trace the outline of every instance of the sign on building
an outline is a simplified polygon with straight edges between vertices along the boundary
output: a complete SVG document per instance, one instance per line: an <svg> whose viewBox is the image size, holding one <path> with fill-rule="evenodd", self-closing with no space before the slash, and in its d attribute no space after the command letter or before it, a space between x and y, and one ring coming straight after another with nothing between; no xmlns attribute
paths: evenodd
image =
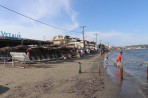
<svg viewBox="0 0 148 98"><path fill-rule="evenodd" d="M19 34L14 34L1 31L1 36L5 38L18 39L22 38L21 37L21 35Z"/></svg>

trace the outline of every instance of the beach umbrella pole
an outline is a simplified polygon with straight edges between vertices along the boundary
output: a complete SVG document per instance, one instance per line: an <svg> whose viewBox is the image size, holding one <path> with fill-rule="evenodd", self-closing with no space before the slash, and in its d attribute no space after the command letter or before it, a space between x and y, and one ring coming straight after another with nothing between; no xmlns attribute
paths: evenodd
<svg viewBox="0 0 148 98"><path fill-rule="evenodd" d="M6 66L6 58L4 58L4 66Z"/></svg>

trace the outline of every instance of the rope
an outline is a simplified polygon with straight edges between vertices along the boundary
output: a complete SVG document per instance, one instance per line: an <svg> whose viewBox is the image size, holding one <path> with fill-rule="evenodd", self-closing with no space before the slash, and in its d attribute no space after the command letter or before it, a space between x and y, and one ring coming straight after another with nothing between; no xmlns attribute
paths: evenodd
<svg viewBox="0 0 148 98"><path fill-rule="evenodd" d="M138 65L148 64L148 62L141 62L131 61L127 61L123 60L122 63L123 64L140 64ZM114 64L116 64L116 62L108 58L105 62L110 61Z"/></svg>

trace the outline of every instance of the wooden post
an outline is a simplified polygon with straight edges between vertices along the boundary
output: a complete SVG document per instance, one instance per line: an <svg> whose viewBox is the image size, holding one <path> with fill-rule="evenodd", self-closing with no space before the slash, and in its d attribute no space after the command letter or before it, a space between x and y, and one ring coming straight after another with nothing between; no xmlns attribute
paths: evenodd
<svg viewBox="0 0 148 98"><path fill-rule="evenodd" d="M101 74L100 64L101 66L100 61L99 59L98 66L99 70L98 68L99 72L99 77Z"/></svg>
<svg viewBox="0 0 148 98"><path fill-rule="evenodd" d="M146 76L148 82L148 64L146 67Z"/></svg>
<svg viewBox="0 0 148 98"><path fill-rule="evenodd" d="M123 79L123 66L121 66L120 69L120 79L124 80Z"/></svg>
<svg viewBox="0 0 148 98"><path fill-rule="evenodd" d="M100 66L99 68L99 77L101 75Z"/></svg>
<svg viewBox="0 0 148 98"><path fill-rule="evenodd" d="M83 72L81 70L81 64L82 63L78 62L79 66L79 73Z"/></svg>

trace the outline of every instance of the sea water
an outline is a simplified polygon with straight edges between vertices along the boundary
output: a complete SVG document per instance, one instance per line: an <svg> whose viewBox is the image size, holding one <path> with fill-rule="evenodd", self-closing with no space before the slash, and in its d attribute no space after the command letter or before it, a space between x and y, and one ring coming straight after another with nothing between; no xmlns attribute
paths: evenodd
<svg viewBox="0 0 148 98"><path fill-rule="evenodd" d="M146 67L148 64L148 49L136 49L132 50L122 50L123 53L122 58L122 63L124 68L124 72L131 76L133 78L134 78L137 83L139 91L140 91L140 93L144 94L144 96L148 97L148 84L146 76ZM116 60L115 62L117 56L120 51L113 51L106 54L107 57L108 55L107 66L107 71L110 76L111 76L114 80L116 76L115 75L117 68L115 68L116 66L116 62L115 64ZM124 78L126 78L125 75Z"/></svg>

